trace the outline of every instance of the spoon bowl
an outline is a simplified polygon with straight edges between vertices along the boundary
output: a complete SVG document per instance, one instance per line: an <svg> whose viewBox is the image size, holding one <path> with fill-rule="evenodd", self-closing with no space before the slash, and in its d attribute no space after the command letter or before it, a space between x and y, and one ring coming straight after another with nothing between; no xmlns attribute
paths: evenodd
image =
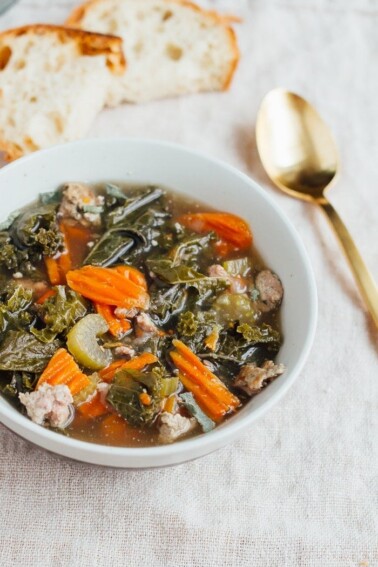
<svg viewBox="0 0 378 567"><path fill-rule="evenodd" d="M278 88L268 93L262 102L258 115L256 127L257 148L266 173L277 187L292 196L320 205L334 230L352 271L366 306L378 328L378 289L347 228L332 205L325 196L325 192L336 179L339 169L338 153L331 131L314 108L304 99L297 94Z"/></svg>
<svg viewBox="0 0 378 567"><path fill-rule="evenodd" d="M339 160L335 142L328 128L316 110L304 99L298 95L282 89L274 89L264 98L259 111L256 129L256 133L259 153L264 167L270 178L279 188L293 196L309 201L314 201L322 199L324 192L335 178L339 167Z"/></svg>

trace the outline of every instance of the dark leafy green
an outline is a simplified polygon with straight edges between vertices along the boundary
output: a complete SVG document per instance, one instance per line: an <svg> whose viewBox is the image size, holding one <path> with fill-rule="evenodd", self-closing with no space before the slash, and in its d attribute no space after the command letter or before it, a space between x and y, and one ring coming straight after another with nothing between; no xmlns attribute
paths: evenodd
<svg viewBox="0 0 378 567"><path fill-rule="evenodd" d="M56 215L56 207L53 205L45 205L40 207L30 209L25 211L19 215L12 225L10 232L13 241L18 248L30 250L34 257L53 256L63 249L63 236L58 227Z"/></svg>
<svg viewBox="0 0 378 567"><path fill-rule="evenodd" d="M117 373L111 385L107 396L107 400L110 405L132 425L147 426L153 422L161 408L161 402L163 398L175 392L178 385L178 378L166 376L161 368L157 367L148 372L130 371L122 370ZM150 397L150 404L145 405L141 402L140 395L145 391Z"/></svg>
<svg viewBox="0 0 378 567"><path fill-rule="evenodd" d="M57 190L49 192L41 193L40 192L39 198L40 202L44 205L49 205L53 204L55 205L60 203L62 199L62 190L63 189L59 188Z"/></svg>
<svg viewBox="0 0 378 567"><path fill-rule="evenodd" d="M188 266L183 264L179 265L174 265L172 261L163 257L153 259L147 259L147 267L164 282L173 285L182 284L189 288L197 289L198 295L196 302L198 306L203 306L209 299L213 299L228 287L229 283L224 279L206 276Z"/></svg>
<svg viewBox="0 0 378 567"><path fill-rule="evenodd" d="M9 229L13 223L16 218L20 215L21 211L17 210L16 210L9 215L6 220L0 223L0 231L5 231Z"/></svg>
<svg viewBox="0 0 378 567"><path fill-rule="evenodd" d="M35 318L35 316L28 312L28 310L32 304L33 296L32 290L19 286L15 286L11 285L6 291L0 304L0 331L4 331L9 328L18 329L29 328Z"/></svg>
<svg viewBox="0 0 378 567"><path fill-rule="evenodd" d="M7 377L7 381L5 385L0 386L0 390L2 394L11 399L17 402L19 393L25 393L30 392L34 390L37 378L34 374L26 372L12 372L11 377Z"/></svg>
<svg viewBox="0 0 378 567"><path fill-rule="evenodd" d="M253 344L265 344L270 343L274 344L279 345L281 340L279 332L275 330L269 325L264 323L260 326L254 325L250 325L245 323L240 325L236 329L237 333L241 334L246 341Z"/></svg>
<svg viewBox="0 0 378 567"><path fill-rule="evenodd" d="M41 307L39 314L43 321L45 326L41 329L34 327L30 329L31 333L41 341L45 343L51 343L58 335L62 334L66 335L68 332L77 321L86 315L87 311L87 307L82 297L77 293L65 286L55 286L56 294L52 297L45 301Z"/></svg>
<svg viewBox="0 0 378 567"><path fill-rule="evenodd" d="M123 197L123 203L112 210L107 214L106 225L109 228L120 223L124 223L125 219L137 211L139 211L157 201L164 195L164 191L161 188L153 187L145 190L135 196L129 197L124 194ZM122 199L117 191L111 190L112 196L117 198L117 200Z"/></svg>
<svg viewBox="0 0 378 567"><path fill-rule="evenodd" d="M146 245L146 240L143 234L138 231L126 228L120 228L114 227L106 232L93 248L85 260L85 264L106 267L113 265L118 261L126 254L136 247Z"/></svg>
<svg viewBox="0 0 378 567"><path fill-rule="evenodd" d="M23 331L9 331L0 346L0 370L11 371L42 372L52 356L61 344L57 341L49 343L44 343L40 341L30 333Z"/></svg>
<svg viewBox="0 0 378 567"><path fill-rule="evenodd" d="M177 284L166 288L155 287L150 290L150 295L151 301L150 303L149 314L154 323L158 326L163 326L169 322L172 318L183 310L186 304L188 297L188 292L182 285Z"/></svg>

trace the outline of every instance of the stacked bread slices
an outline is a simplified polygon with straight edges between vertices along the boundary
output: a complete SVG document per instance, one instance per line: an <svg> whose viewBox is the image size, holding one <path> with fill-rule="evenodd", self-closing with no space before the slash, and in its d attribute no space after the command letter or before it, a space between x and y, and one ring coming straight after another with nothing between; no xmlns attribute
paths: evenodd
<svg viewBox="0 0 378 567"><path fill-rule="evenodd" d="M74 10L67 20L65 27L48 25L32 25L0 33L0 148L6 160L10 161L24 154L56 144L78 139L86 135L94 119L105 105L113 106L126 102L140 103L162 98L198 92L226 90L230 84L239 59L236 37L228 19L213 12L206 11L185 0L91 0Z"/></svg>

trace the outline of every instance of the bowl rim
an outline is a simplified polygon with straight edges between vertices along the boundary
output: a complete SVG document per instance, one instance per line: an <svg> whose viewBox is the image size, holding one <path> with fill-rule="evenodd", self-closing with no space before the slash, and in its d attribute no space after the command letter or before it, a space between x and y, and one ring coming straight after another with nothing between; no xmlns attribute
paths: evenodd
<svg viewBox="0 0 378 567"><path fill-rule="evenodd" d="M12 424L17 426L16 433L29 441L54 453L67 456L67 451L63 451L63 447L74 450L84 450L83 458L71 457L82 462L95 463L95 455L124 458L126 460L136 458L141 461L157 457L170 457L184 454L189 457L178 461L190 460L190 455L200 448L204 454L224 445L239 434L268 411L283 398L300 373L310 352L315 337L318 309L318 299L314 273L305 247L298 233L289 219L272 197L252 178L228 163L183 145L158 139L118 137L110 138L91 138L54 146L25 156L0 168L0 181L10 171L37 158L42 154L47 156L70 148L101 145L126 144L157 146L184 153L208 162L220 169L226 170L254 189L277 214L296 243L298 253L306 274L310 300L307 330L300 356L288 372L288 378L261 406L235 420L230 419L221 427L216 427L213 431L171 444L151 447L117 447L88 442L64 436L34 423L11 406L0 407L0 423L3 416L7 418L5 426L13 431ZM146 464L146 469L152 466ZM34 440L30 438L33 433Z"/></svg>

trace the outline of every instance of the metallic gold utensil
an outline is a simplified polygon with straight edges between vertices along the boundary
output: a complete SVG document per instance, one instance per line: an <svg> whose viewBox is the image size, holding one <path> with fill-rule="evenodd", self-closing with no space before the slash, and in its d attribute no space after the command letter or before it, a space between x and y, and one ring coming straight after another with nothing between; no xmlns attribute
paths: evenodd
<svg viewBox="0 0 378 567"><path fill-rule="evenodd" d="M274 184L289 195L317 204L322 208L335 232L348 261L364 301L377 327L378 327L378 288L368 268L364 262L348 230L336 211L326 197L325 192L335 180L339 167L339 161L335 143L330 130L313 107L304 98L283 89L274 89L267 94L262 103L258 115L256 129L257 148L265 170Z"/></svg>

